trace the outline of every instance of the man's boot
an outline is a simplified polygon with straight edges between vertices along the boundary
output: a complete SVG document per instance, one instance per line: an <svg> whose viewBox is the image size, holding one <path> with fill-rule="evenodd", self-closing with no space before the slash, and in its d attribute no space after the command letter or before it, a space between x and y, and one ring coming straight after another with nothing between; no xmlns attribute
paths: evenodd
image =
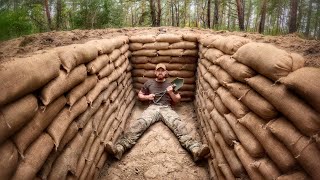
<svg viewBox="0 0 320 180"><path fill-rule="evenodd" d="M191 151L193 158L193 159L195 162L204 158L208 155L210 151L208 145L204 144L203 143L200 147L196 147L191 150Z"/></svg>
<svg viewBox="0 0 320 180"><path fill-rule="evenodd" d="M114 145L111 141L108 141L106 144L105 149L108 153L113 155L119 160L120 160L124 152L124 147L122 145L118 144Z"/></svg>

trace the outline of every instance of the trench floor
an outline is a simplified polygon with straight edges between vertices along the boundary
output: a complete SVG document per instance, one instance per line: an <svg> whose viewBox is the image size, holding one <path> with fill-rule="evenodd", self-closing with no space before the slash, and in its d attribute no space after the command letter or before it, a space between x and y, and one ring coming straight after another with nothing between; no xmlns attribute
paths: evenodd
<svg viewBox="0 0 320 180"><path fill-rule="evenodd" d="M187 180L209 179L207 165L208 167L207 161L204 160L196 163L194 163L191 156L180 144L176 137L166 125L161 122L157 122L148 129L142 136L134 147L126 153L124 155L120 161L119 161L112 157L109 157L101 172L99 180L103 180L144 179L189 179ZM187 126L198 141L200 138L197 127L196 117L193 103L181 103L173 108L180 116L182 120L187 122ZM132 113L125 127L128 128L131 122L138 118L143 111L148 106L137 102L133 109Z"/></svg>

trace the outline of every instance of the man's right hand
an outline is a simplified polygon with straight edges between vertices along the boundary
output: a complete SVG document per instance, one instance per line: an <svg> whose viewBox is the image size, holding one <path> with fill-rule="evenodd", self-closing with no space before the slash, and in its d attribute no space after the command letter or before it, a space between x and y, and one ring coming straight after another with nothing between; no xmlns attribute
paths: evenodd
<svg viewBox="0 0 320 180"><path fill-rule="evenodd" d="M154 100L155 96L155 94L150 94L146 96L148 100Z"/></svg>

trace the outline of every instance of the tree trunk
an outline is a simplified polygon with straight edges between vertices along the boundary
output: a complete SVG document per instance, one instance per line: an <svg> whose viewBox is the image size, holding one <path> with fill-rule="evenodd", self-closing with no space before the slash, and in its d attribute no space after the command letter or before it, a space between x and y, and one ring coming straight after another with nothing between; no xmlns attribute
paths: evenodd
<svg viewBox="0 0 320 180"><path fill-rule="evenodd" d="M250 27L250 19L252 8L252 0L249 0L249 4L248 7L249 5L246 18L246 25L245 28L247 32L249 25Z"/></svg>
<svg viewBox="0 0 320 180"><path fill-rule="evenodd" d="M184 14L183 27L187 26L186 25L187 11L187 0L184 0Z"/></svg>
<svg viewBox="0 0 320 180"><path fill-rule="evenodd" d="M241 31L244 31L244 7L243 9L244 5L243 2L240 0L236 0L237 5L238 15L239 27Z"/></svg>
<svg viewBox="0 0 320 180"><path fill-rule="evenodd" d="M44 0L44 4L47 20L48 24L48 28L50 31L52 27L51 26L51 19L49 7L48 0Z"/></svg>
<svg viewBox="0 0 320 180"><path fill-rule="evenodd" d="M211 11L211 0L208 0L208 4L207 13L207 20L208 28L212 27L210 25L210 21L211 17L210 19Z"/></svg>
<svg viewBox="0 0 320 180"><path fill-rule="evenodd" d="M306 37L309 37L310 31L310 25L312 13L312 6L313 0L309 0L308 14L307 18L307 22L305 34Z"/></svg>
<svg viewBox="0 0 320 180"><path fill-rule="evenodd" d="M219 24L219 3L220 5L219 0L215 0L215 6L214 13L213 26L217 27Z"/></svg>
<svg viewBox="0 0 320 180"><path fill-rule="evenodd" d="M56 8L57 12L56 17L56 29L59 30L61 29L62 17L62 4L61 0L57 0L57 4Z"/></svg>
<svg viewBox="0 0 320 180"><path fill-rule="evenodd" d="M174 9L173 0L171 0L171 10L172 20L172 24L170 25L174 26L175 22L174 24L175 21L174 20Z"/></svg>
<svg viewBox="0 0 320 180"><path fill-rule="evenodd" d="M263 0L261 10L261 16L259 25L259 29L258 31L259 33L263 33L264 32L265 20L266 14L266 10L267 0Z"/></svg>
<svg viewBox="0 0 320 180"><path fill-rule="evenodd" d="M150 0L150 10L151 16L152 26L155 27L157 23L156 22L156 18L155 5L154 0Z"/></svg>
<svg viewBox="0 0 320 180"><path fill-rule="evenodd" d="M157 26L161 26L161 1L160 0L156 1L158 2L158 8L157 21Z"/></svg>
<svg viewBox="0 0 320 180"><path fill-rule="evenodd" d="M291 6L290 14L289 27L289 33L293 33L297 31L297 14L298 4L298 0L291 0L290 6Z"/></svg>

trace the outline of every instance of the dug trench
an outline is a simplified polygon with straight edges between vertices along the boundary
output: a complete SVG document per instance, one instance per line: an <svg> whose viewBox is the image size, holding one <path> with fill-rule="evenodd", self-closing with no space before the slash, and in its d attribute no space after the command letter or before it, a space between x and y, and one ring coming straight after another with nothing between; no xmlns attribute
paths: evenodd
<svg viewBox="0 0 320 180"><path fill-rule="evenodd" d="M318 133L320 129L319 100L320 84L320 69L315 67L305 67L305 58L298 54L281 49L277 46L257 42L245 37L233 35L222 35L203 32L177 29L165 31L137 31L133 34L122 33L106 38L90 40L81 44L74 44L33 52L23 57L9 58L0 62L0 104L1 109L0 134L0 178L9 179L191 179L320 179L320 157ZM174 107L196 138L210 146L210 157L205 161L194 163L189 153L181 147L175 136L163 123L159 122L150 127L138 142L121 160L117 161L104 151L105 141L115 141L141 113L148 106L137 101L136 94L146 80L154 77L153 71L156 64L160 62L166 64L170 79L177 77L184 78L185 84L180 90L183 102Z"/></svg>

